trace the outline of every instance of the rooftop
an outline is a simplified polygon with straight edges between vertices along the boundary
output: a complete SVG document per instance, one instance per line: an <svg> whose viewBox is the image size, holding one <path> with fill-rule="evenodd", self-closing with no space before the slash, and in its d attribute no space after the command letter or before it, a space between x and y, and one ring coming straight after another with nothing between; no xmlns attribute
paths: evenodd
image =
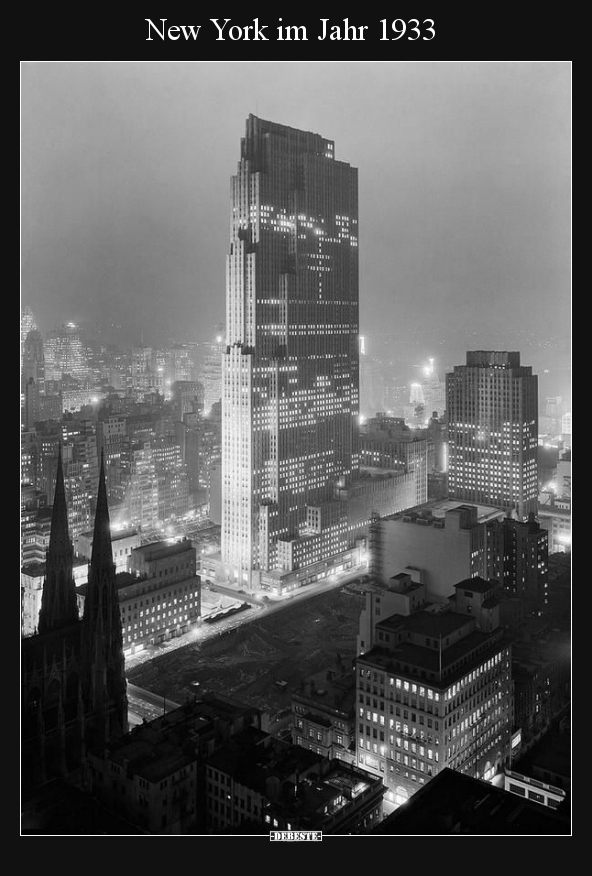
<svg viewBox="0 0 592 876"><path fill-rule="evenodd" d="M474 624L473 620L464 615L449 611L434 613L425 610L421 610L405 616L395 614L376 624L376 629L391 630L403 629L414 635L420 635L436 639L443 638L464 627Z"/></svg>
<svg viewBox="0 0 592 876"><path fill-rule="evenodd" d="M455 589L458 588L472 592L483 593L493 590L500 586L498 581L494 581L494 582L486 580L477 575L476 577L463 580L454 585Z"/></svg>
<svg viewBox="0 0 592 876"><path fill-rule="evenodd" d="M447 512L472 507L477 509L477 522L481 523L505 517L506 512L493 506L462 502L461 500L437 498L409 509L386 516L381 519L394 520L416 515L427 520L434 518L439 521L443 521Z"/></svg>
<svg viewBox="0 0 592 876"><path fill-rule="evenodd" d="M152 783L157 782L196 760L201 734L214 734L219 721L233 720L251 714L257 714L256 710L222 697L210 695L172 710L156 719L136 726L128 733L110 742L109 749L109 758L127 770L129 774L140 776Z"/></svg>
<svg viewBox="0 0 592 876"><path fill-rule="evenodd" d="M530 801L485 782L446 768L413 795L409 801L391 814L372 831L373 835L505 835L531 834L560 835L570 833L570 820L556 810Z"/></svg>
<svg viewBox="0 0 592 876"><path fill-rule="evenodd" d="M329 670L323 670L305 679L300 689L294 690L293 699L306 702L326 711L336 711L349 714L352 710L355 701L356 685L356 676L352 670L339 675Z"/></svg>
<svg viewBox="0 0 592 876"><path fill-rule="evenodd" d="M134 549L133 554L140 554L148 561L154 560L173 555L195 550L192 545L191 540L187 539L180 541L170 543L165 540L159 541Z"/></svg>
<svg viewBox="0 0 592 876"><path fill-rule="evenodd" d="M459 665L463 658L474 654L475 663L497 652L506 644L497 633L485 633L474 630L467 635L447 647L428 647L404 641L391 648L378 645L357 659L392 673L402 673L412 678L428 680L434 685L445 689L457 679L462 677L470 669L472 664Z"/></svg>

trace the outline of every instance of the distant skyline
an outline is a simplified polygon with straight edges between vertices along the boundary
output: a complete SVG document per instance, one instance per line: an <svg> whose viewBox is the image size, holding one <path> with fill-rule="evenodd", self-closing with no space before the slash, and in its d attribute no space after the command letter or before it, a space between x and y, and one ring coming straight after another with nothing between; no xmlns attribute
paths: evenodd
<svg viewBox="0 0 592 876"><path fill-rule="evenodd" d="M359 169L360 219L360 329L375 346L392 344L394 354L436 355L442 366L463 361L466 349L517 349L536 372L550 371L549 391L568 393L571 325L571 63L563 62L356 62L23 62L21 68L21 304L31 306L43 334L71 319L91 328L106 342L131 344L208 339L225 316L225 261L229 243L229 186L239 158L237 145L249 113L335 140L335 154Z"/></svg>

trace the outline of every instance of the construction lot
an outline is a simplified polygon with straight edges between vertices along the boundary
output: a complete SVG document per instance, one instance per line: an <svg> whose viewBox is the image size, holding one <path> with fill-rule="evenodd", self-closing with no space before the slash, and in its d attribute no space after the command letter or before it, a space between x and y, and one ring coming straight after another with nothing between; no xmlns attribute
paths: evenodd
<svg viewBox="0 0 592 876"><path fill-rule="evenodd" d="M214 624L208 638L153 658L128 670L128 680L133 684L179 703L205 692L220 693L267 711L272 719L290 705L292 691L298 687L302 679L323 669L338 671L347 669L355 658L359 616L364 603L364 597L360 586L349 584L341 588L300 601L226 631L217 631Z"/></svg>

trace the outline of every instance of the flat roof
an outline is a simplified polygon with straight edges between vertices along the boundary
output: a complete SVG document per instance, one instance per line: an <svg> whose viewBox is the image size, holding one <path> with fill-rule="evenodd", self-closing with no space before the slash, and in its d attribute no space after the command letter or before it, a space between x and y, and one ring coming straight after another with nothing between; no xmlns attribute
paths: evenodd
<svg viewBox="0 0 592 876"><path fill-rule="evenodd" d="M392 520L415 513L427 513L438 519L444 519L447 512L453 510L462 508L473 507L477 509L477 522L480 523L506 516L506 510L492 506L484 505L461 500L439 498L431 500L425 503L386 516L381 519Z"/></svg>
<svg viewBox="0 0 592 876"><path fill-rule="evenodd" d="M474 630L458 641L442 649L423 646L407 642L402 642L392 649L378 645L357 659L381 668L389 672L402 674L439 688L445 689L472 669L478 663L487 658L488 654L501 649L507 644L506 640L494 635ZM479 656L475 658L475 664L465 664L451 671L449 669L465 656L482 648L484 649ZM421 678L419 673L423 671L433 674L435 678ZM407 670L401 669L407 665Z"/></svg>
<svg viewBox="0 0 592 876"><path fill-rule="evenodd" d="M133 552L136 554L140 553L148 560L152 560L189 551L196 551L189 539L170 543L165 540L155 542L135 548Z"/></svg>
<svg viewBox="0 0 592 876"><path fill-rule="evenodd" d="M375 625L377 629L394 630L402 629L418 635L434 638L449 636L453 632L474 623L474 618L451 611L446 611L435 613L424 610L420 610L408 616L394 614Z"/></svg>
<svg viewBox="0 0 592 876"><path fill-rule="evenodd" d="M550 808L528 800L483 781L450 769L446 768L418 790L402 807L396 810L373 829L372 835L429 835L448 834L463 835L487 835L570 834L569 818Z"/></svg>
<svg viewBox="0 0 592 876"><path fill-rule="evenodd" d="M453 586L456 588L462 588L473 592L484 593L496 588L499 586L499 582L493 583L491 581L487 581L479 576L462 580Z"/></svg>

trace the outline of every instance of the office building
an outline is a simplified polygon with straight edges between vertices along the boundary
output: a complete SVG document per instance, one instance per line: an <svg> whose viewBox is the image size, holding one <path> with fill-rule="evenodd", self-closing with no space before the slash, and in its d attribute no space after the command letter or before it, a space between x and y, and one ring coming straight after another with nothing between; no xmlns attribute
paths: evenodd
<svg viewBox="0 0 592 876"><path fill-rule="evenodd" d="M407 616L391 615L376 623L374 647L357 658L357 765L382 778L388 790L385 801L391 808L403 804L423 785L445 768L450 767L477 778L491 779L509 761L512 724L511 648L499 624L499 605L496 595L497 583L471 578L456 585L454 599L445 610L421 609ZM479 607L469 611L467 605L471 600Z"/></svg>
<svg viewBox="0 0 592 876"><path fill-rule="evenodd" d="M307 508L333 501L336 488L347 488L358 473L358 214L356 169L336 159L334 143L322 136L262 120L252 115L247 120L237 172L231 183L231 241L227 260L226 347L222 357L223 392L222 503L222 562L227 578L249 588L257 586L261 571L276 570L282 544L298 537L307 520Z"/></svg>
<svg viewBox="0 0 592 876"><path fill-rule="evenodd" d="M185 634L198 625L201 609L200 577L196 575L196 552L189 540L185 539L171 544L161 541L130 550L127 562L129 570L116 574L116 587L121 617L123 649L126 656ZM87 588L83 583L77 590L83 605L87 594Z"/></svg>
<svg viewBox="0 0 592 876"><path fill-rule="evenodd" d="M477 575L487 575L485 524L503 515L503 511L487 506L476 506L448 500L430 502L378 520L372 526L369 540L370 564L376 584L387 588L397 574L407 572L426 588L426 597L431 601L446 603L457 581Z"/></svg>
<svg viewBox="0 0 592 876"><path fill-rule="evenodd" d="M125 572L129 571L131 555L133 550L140 547L141 541L141 537L137 530L132 528L112 531L112 549L113 559L117 573ZM83 560L90 560L92 554L93 532L89 531L80 534L75 543L76 552L78 557Z"/></svg>
<svg viewBox="0 0 592 876"><path fill-rule="evenodd" d="M201 368L200 376L204 387L204 400L203 409L206 416L214 404L221 402L222 392L222 355L224 348L224 327L220 325L216 334L212 341L206 345L207 352L204 356Z"/></svg>
<svg viewBox="0 0 592 876"><path fill-rule="evenodd" d="M361 424L359 436L359 451L360 465L364 467L389 469L396 471L415 471L417 491L411 506L423 504L428 498L428 472L434 468L435 462L434 443L427 437L427 432L410 429L403 419L379 415Z"/></svg>
<svg viewBox="0 0 592 876"><path fill-rule="evenodd" d="M31 330L37 329L35 318L32 310L29 306L25 306L21 307L21 324L20 328L21 354L20 362L22 367L24 356L24 346L27 335Z"/></svg>
<svg viewBox="0 0 592 876"><path fill-rule="evenodd" d="M302 685L292 693L292 743L311 750L328 758L355 764L356 680L355 674L351 668L345 671L323 670L303 680Z"/></svg>
<svg viewBox="0 0 592 876"><path fill-rule="evenodd" d="M446 387L449 441L448 454L448 492L450 497L471 503L494 505L514 514L520 520L526 519L531 512L537 514L538 475L537 471L538 415L537 379L530 366L521 365L519 352L473 351L467 353L466 365L455 366L452 373L447 374Z"/></svg>
<svg viewBox="0 0 592 876"><path fill-rule="evenodd" d="M88 357L87 350L82 340L79 327L72 322L68 322L60 328L49 333L46 337L44 349L45 359L45 376L47 380L61 381L65 374L76 380L86 380L89 375Z"/></svg>
<svg viewBox="0 0 592 876"><path fill-rule="evenodd" d="M528 520L521 521L506 517L502 520L492 521L485 526L487 545L485 563L480 572L484 577L498 579L509 595L521 598L527 611L535 613L544 613L548 605L548 533L531 514Z"/></svg>
<svg viewBox="0 0 592 876"><path fill-rule="evenodd" d="M23 409L22 421L24 429L32 429L38 421L42 420L42 403L41 399L45 390L45 369L43 339L40 332L32 328L27 334L21 348L22 363L21 368L21 390Z"/></svg>

